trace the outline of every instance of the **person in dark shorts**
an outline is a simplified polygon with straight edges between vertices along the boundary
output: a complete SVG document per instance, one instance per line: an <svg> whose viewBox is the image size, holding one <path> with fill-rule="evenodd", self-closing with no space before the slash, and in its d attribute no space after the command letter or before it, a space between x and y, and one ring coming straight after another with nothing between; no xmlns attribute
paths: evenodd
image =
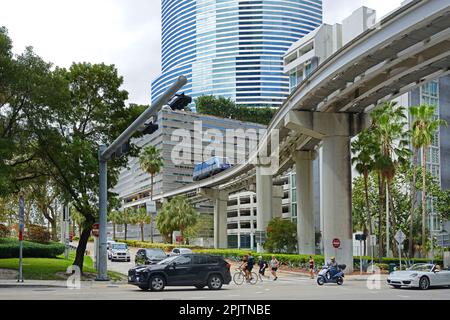
<svg viewBox="0 0 450 320"><path fill-rule="evenodd" d="M245 271L246 272L247 280L250 281L252 277L251 274L254 264L254 256L253 258L251 251L248 255L247 264Z"/></svg>
<svg viewBox="0 0 450 320"><path fill-rule="evenodd" d="M258 257L259 263L258 261L259 269L259 273L261 282L262 281L262 277L265 276L265 271L268 266L268 263L264 260L262 256L260 256Z"/></svg>
<svg viewBox="0 0 450 320"><path fill-rule="evenodd" d="M315 265L314 260L312 256L310 256L309 259L309 266L310 278L313 279L314 279L314 277Z"/></svg>
<svg viewBox="0 0 450 320"><path fill-rule="evenodd" d="M277 271L279 266L279 262L278 261L273 254L271 261L270 262L271 272L274 277L274 281L277 280Z"/></svg>

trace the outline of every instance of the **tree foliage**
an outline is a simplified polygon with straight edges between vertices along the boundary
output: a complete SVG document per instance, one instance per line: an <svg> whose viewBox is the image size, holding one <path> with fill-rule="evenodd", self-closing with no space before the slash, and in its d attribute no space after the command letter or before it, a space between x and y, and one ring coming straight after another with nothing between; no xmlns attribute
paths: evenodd
<svg viewBox="0 0 450 320"><path fill-rule="evenodd" d="M280 218L273 218L269 223L267 230L267 238L263 248L270 252L277 253L293 253L296 251L297 241L297 235L296 233L297 229L296 224L289 220L285 220Z"/></svg>
<svg viewBox="0 0 450 320"><path fill-rule="evenodd" d="M236 105L234 101L229 98L225 98L221 96L217 97L211 95L207 96L201 96L196 99L196 104L197 112L204 114L248 122L259 123L265 125L269 124L277 110L269 107L251 107L239 105Z"/></svg>

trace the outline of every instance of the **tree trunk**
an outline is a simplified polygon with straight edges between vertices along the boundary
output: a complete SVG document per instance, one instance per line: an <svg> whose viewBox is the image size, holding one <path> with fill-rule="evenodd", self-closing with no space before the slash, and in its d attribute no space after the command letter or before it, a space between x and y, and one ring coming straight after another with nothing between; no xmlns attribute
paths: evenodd
<svg viewBox="0 0 450 320"><path fill-rule="evenodd" d="M390 221L390 227L392 238L391 236L391 241L392 249L394 257L398 257L398 245L395 239L394 238L396 231L396 227L397 225L394 213L394 207L393 194L392 192L390 183L389 182L387 186L388 188L389 197L390 217L389 215Z"/></svg>
<svg viewBox="0 0 450 320"><path fill-rule="evenodd" d="M411 203L410 216L409 237L409 257L412 258L414 257L414 250L413 252L414 244L414 216L417 193L416 188L417 163L417 159L418 149L416 148L414 149L413 166L413 179L411 187Z"/></svg>
<svg viewBox="0 0 450 320"><path fill-rule="evenodd" d="M426 246L426 146L423 146L422 151L422 249L423 257L425 257L426 253L425 244Z"/></svg>
<svg viewBox="0 0 450 320"><path fill-rule="evenodd" d="M384 179L382 179L381 174L382 173L378 173L378 177L379 199L379 209L378 230L378 243L379 247L378 249L379 263L383 262L382 261L383 255L383 232L382 234L383 226L384 204Z"/></svg>
<svg viewBox="0 0 450 320"><path fill-rule="evenodd" d="M141 232L141 241L144 242L144 224L142 223L140 224Z"/></svg>
<svg viewBox="0 0 450 320"><path fill-rule="evenodd" d="M117 224L113 223L113 240L117 239L116 238L116 225Z"/></svg>
<svg viewBox="0 0 450 320"><path fill-rule="evenodd" d="M126 241L127 239L127 228L128 224L124 224L124 237Z"/></svg>
<svg viewBox="0 0 450 320"><path fill-rule="evenodd" d="M88 229L82 230L77 248L75 260L73 264L74 265L78 266L80 268L81 274L83 271L83 265L85 252L86 248L91 232L92 227L89 227Z"/></svg>
<svg viewBox="0 0 450 320"><path fill-rule="evenodd" d="M365 169L364 172L364 182L365 194L366 208L368 217L369 231L369 235L373 235L373 228L372 221L370 204L369 199L368 182L369 174L367 169ZM372 254L373 249L373 245L371 243L370 245L370 253ZM366 240L365 242L365 251L366 249Z"/></svg>
<svg viewBox="0 0 450 320"><path fill-rule="evenodd" d="M54 220L47 220L49 221L51 226L51 230L52 240L54 241L58 241L57 232L57 226L56 219L52 219Z"/></svg>

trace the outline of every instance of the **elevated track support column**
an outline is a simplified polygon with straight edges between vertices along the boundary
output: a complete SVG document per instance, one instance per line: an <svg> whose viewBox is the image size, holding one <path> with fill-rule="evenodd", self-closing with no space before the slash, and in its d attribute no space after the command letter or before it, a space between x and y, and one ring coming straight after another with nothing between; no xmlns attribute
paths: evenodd
<svg viewBox="0 0 450 320"><path fill-rule="evenodd" d="M198 190L198 193L209 199L213 201L214 205L214 249L224 249L228 248L227 221L227 205L229 194L226 192L213 189L202 188Z"/></svg>
<svg viewBox="0 0 450 320"><path fill-rule="evenodd" d="M298 246L299 254L315 254L315 231L314 210L313 177L313 161L317 154L313 151L297 151L294 156L296 165L296 184L297 206L297 228Z"/></svg>
<svg viewBox="0 0 450 320"><path fill-rule="evenodd" d="M259 232L266 233L268 225L272 217L273 203L273 191L272 176L265 174L265 168L261 166L256 166L256 187L257 217L257 227L256 231ZM257 243L257 253L263 253L264 251L262 243Z"/></svg>
<svg viewBox="0 0 450 320"><path fill-rule="evenodd" d="M281 218L283 213L282 202L284 193L283 188L282 186L273 186L272 197L272 218Z"/></svg>
<svg viewBox="0 0 450 320"><path fill-rule="evenodd" d="M322 140L323 164L321 179L322 206L324 255L327 261L334 255L338 263L347 265L346 273L351 273L353 269L352 222L351 201L352 197L351 180L351 167L350 138L364 127L363 123L367 118L363 116L341 113L328 113L297 111L292 111L285 117L285 126L290 129L301 133L307 136ZM300 196L299 201L303 201L305 206L310 200L307 190L312 193L312 183L299 181L304 183L305 195ZM338 243L333 239L338 239L340 244L338 248L334 247L333 242ZM307 171L312 170L305 164L299 163ZM302 186L297 190L301 192Z"/></svg>

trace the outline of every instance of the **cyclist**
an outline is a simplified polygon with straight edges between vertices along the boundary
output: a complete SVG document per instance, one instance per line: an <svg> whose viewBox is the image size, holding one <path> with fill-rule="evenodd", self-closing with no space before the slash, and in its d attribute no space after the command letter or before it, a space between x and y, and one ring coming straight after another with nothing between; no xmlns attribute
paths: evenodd
<svg viewBox="0 0 450 320"><path fill-rule="evenodd" d="M251 252L250 252L247 257L247 264L245 270L244 268L247 280L248 281L252 280L252 274L251 274L254 264L254 257L253 257Z"/></svg>

